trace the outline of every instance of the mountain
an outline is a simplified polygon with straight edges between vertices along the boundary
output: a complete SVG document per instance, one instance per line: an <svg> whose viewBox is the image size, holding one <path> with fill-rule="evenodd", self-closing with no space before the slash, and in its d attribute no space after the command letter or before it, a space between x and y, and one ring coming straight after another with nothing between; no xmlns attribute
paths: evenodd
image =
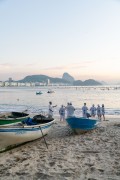
<svg viewBox="0 0 120 180"><path fill-rule="evenodd" d="M69 85L78 86L94 86L101 85L103 84L99 82L92 79L89 79L84 81L78 80L74 80L74 78L70 75L68 73L64 73L62 77L63 78L54 78L44 75L31 75L27 76L23 79L16 82L21 82L25 83L29 82L38 83L36 82L42 83L46 83L47 85L49 79L50 83L58 83L58 84L60 83Z"/></svg>
<svg viewBox="0 0 120 180"><path fill-rule="evenodd" d="M103 85L101 83L92 79L89 79L84 81L78 80L74 81L73 84L75 86L92 86Z"/></svg>
<svg viewBox="0 0 120 180"><path fill-rule="evenodd" d="M83 86L83 81L79 80L77 80L73 82L73 85L76 86Z"/></svg>
<svg viewBox="0 0 120 180"><path fill-rule="evenodd" d="M104 81L100 81L101 84L104 85L109 85Z"/></svg>
<svg viewBox="0 0 120 180"><path fill-rule="evenodd" d="M71 83L73 83L75 81L73 77L69 74L65 72L62 77L62 79L66 80Z"/></svg>
<svg viewBox="0 0 120 180"><path fill-rule="evenodd" d="M24 82L22 83L29 82L34 82L47 83L49 78L51 84L52 83L67 83L65 84L70 83L68 81L60 78L54 78L44 75L30 75L32 76L27 76L23 79L18 81L19 82Z"/></svg>
<svg viewBox="0 0 120 180"><path fill-rule="evenodd" d="M87 79L89 80L86 80L82 83L84 83L84 85L88 86L86 85L90 86L93 85L94 86L99 85L103 85L101 83L92 79Z"/></svg>

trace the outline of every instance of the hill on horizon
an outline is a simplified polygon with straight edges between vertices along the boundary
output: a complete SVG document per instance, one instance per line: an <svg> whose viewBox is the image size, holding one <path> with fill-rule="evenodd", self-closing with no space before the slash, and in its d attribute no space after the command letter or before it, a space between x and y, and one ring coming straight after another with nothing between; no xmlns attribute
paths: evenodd
<svg viewBox="0 0 120 180"><path fill-rule="evenodd" d="M67 73L68 74L63 74L62 78L55 78L45 75L31 75L27 76L24 78L20 80L16 81L17 82L24 82L22 83L30 82L37 83L35 82L44 83L48 83L48 78L50 81L50 83L59 83L57 84L61 83L75 86L88 86L101 85L103 84L93 79L89 79L84 81L78 80L74 80L74 78ZM64 77L66 78L63 78Z"/></svg>
<svg viewBox="0 0 120 180"><path fill-rule="evenodd" d="M31 75L27 76L23 79L18 81L21 82L37 82L44 83L42 82L47 83L48 82L48 78L49 79L51 83L67 83L69 82L60 78L53 78L46 75Z"/></svg>

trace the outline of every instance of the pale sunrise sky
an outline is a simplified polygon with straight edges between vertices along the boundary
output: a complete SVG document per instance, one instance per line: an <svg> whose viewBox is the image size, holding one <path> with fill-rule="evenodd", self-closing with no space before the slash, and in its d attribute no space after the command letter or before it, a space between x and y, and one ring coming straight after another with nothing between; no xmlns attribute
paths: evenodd
<svg viewBox="0 0 120 180"><path fill-rule="evenodd" d="M7 80L10 76L14 80L19 80L28 75L42 74L51 76L52 77L62 77L63 72L67 72L77 80L96 79L94 80L109 82L120 82L120 0L0 0L0 81Z"/></svg>

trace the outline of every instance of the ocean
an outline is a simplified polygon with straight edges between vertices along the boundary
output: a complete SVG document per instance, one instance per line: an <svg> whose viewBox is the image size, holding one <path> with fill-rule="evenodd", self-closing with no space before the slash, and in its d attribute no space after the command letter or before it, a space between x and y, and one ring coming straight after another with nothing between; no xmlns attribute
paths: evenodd
<svg viewBox="0 0 120 180"><path fill-rule="evenodd" d="M95 106L104 104L105 106L106 115L115 115L120 116L120 86L100 86L82 87L68 86L70 87L60 86L47 87L40 86L36 87L0 87L0 112L11 111L17 111L22 112L20 111L28 110L29 113L41 113L41 112L46 114L48 111L48 107L49 101L52 101L53 105L57 105L57 106L54 110L54 114L55 116L59 116L59 109L61 105L62 105L66 106L68 102L72 103L76 110L74 115L79 116L83 115L81 109L85 101L89 110L93 103ZM35 93L40 91L44 94L39 95L35 95L37 94ZM52 90L55 92L53 93L47 93L48 90Z"/></svg>

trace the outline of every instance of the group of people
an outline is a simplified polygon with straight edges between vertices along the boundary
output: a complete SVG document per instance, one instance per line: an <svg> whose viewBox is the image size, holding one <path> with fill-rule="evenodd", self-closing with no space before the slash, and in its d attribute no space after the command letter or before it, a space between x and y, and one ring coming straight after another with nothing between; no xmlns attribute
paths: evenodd
<svg viewBox="0 0 120 180"><path fill-rule="evenodd" d="M100 120L103 118L104 121L105 119L105 108L103 103L101 107L99 104L96 108L94 104L93 104L91 108L90 106L90 109L89 110L86 104L85 102L82 108L82 116L86 118L93 117L95 117L97 115ZM70 117L74 116L74 111L76 110L72 104L73 103L67 103L67 106L61 105L60 110L59 108L60 121L65 120L65 116L67 112L67 117ZM57 106L58 105L53 106L51 101L50 103L49 101L49 111L48 113L49 117L53 117L53 108ZM88 109L90 112L91 113L88 113Z"/></svg>
<svg viewBox="0 0 120 180"><path fill-rule="evenodd" d="M104 121L105 119L105 108L103 103L101 107L98 103L97 107L95 107L94 103L91 108L90 106L90 109L87 108L89 107L86 106L86 104L85 102L84 105L82 108L83 117L95 117L97 114L99 120L100 119L101 121L102 116ZM90 113L89 115L88 110L91 110L90 111Z"/></svg>
<svg viewBox="0 0 120 180"><path fill-rule="evenodd" d="M60 110L59 108L60 121L64 120L63 121L65 120L65 115L67 111L67 117L75 116L74 115L75 108L72 106L72 103L67 103L67 106L61 105ZM58 105L53 106L51 101L50 103L49 101L49 112L48 113L49 117L52 117L53 115L53 108L57 106Z"/></svg>
<svg viewBox="0 0 120 180"><path fill-rule="evenodd" d="M65 120L65 110L67 114L67 117L71 117L75 115L74 114L75 109L73 105L71 104L73 103L67 103L67 106L66 107L62 105L59 110L60 117L60 121L63 120Z"/></svg>

